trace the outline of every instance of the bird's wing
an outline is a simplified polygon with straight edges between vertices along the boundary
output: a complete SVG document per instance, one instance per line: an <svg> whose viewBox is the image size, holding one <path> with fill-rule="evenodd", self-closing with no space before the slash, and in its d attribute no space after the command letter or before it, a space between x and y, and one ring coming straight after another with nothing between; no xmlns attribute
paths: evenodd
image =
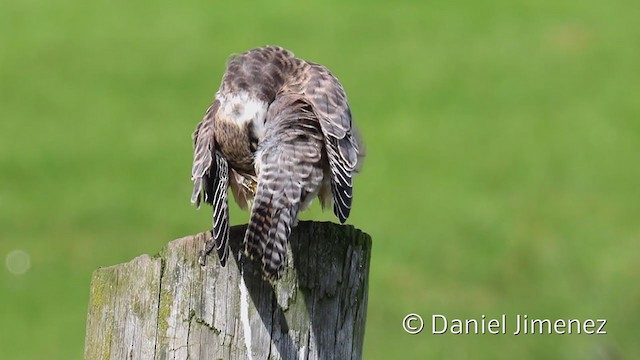
<svg viewBox="0 0 640 360"><path fill-rule="evenodd" d="M332 178L331 186L334 202L334 212L341 222L345 222L349 215L352 202L352 176L357 171L364 154L360 141L352 121L351 113L344 89L336 77L331 74L324 66L310 62L301 81L302 90L307 100L312 106L321 126Z"/></svg>
<svg viewBox="0 0 640 360"><path fill-rule="evenodd" d="M191 201L199 207L202 199L213 206L213 237L220 262L224 267L228 255L229 221L227 189L229 181L228 174L228 164L226 160L216 149L214 127L215 115L220 105L217 99L208 109L203 119L198 125L193 135L194 145L194 155L192 171L192 180L194 184Z"/></svg>
<svg viewBox="0 0 640 360"><path fill-rule="evenodd" d="M256 167L258 171L258 185L250 220L245 238L245 251L252 258L261 259L264 276L270 279L278 279L284 268L286 257L286 244L292 227L295 223L303 199L310 193L317 192L323 177L323 170L321 165L323 137L316 118L309 105L302 101L300 96L281 96L272 103L267 114L267 129L256 153Z"/></svg>

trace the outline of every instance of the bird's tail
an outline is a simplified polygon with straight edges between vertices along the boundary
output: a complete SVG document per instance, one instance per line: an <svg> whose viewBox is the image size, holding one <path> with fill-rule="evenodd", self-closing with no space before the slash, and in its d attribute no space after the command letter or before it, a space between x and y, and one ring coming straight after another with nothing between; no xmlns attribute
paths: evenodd
<svg viewBox="0 0 640 360"><path fill-rule="evenodd" d="M250 219L245 237L245 253L253 259L260 259L262 267L263 275L269 280L279 279L283 273L286 262L286 255L288 239L291 232L291 228L296 221L299 205L288 204L278 201L274 201L273 196L267 193L266 189L259 189L256 196Z"/></svg>
<svg viewBox="0 0 640 360"><path fill-rule="evenodd" d="M321 165L322 153L322 136L317 121L307 104L295 96L283 96L271 103L268 115L271 123L256 154L256 168L258 176L258 184L250 221L245 238L245 250L250 257L260 259L264 276L269 279L278 279L282 275L286 262L288 238L297 219L298 213L305 204L308 197L317 195L323 176L323 170Z"/></svg>

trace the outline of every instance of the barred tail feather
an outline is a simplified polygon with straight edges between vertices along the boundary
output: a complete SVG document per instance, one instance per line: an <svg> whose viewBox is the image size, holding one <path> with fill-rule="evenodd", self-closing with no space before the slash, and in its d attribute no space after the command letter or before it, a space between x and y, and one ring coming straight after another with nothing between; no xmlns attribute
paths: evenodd
<svg viewBox="0 0 640 360"><path fill-rule="evenodd" d="M272 219L272 226L269 232L267 243L265 245L265 251L262 258L262 262L264 273L268 278L277 279L282 275L286 262L286 256L288 239L291 232L291 228L297 217L297 206L279 208L275 213Z"/></svg>
<svg viewBox="0 0 640 360"><path fill-rule="evenodd" d="M271 201L271 196L266 196L264 189L259 189L258 193L256 194L250 220L246 232L244 242L246 255L253 259L262 259L267 241L267 237L272 226L272 217L273 209Z"/></svg>
<svg viewBox="0 0 640 360"><path fill-rule="evenodd" d="M280 278L286 263L286 249L291 228L296 222L299 208L306 192L303 188L305 181L299 176L312 173L311 167L293 162L285 153L292 148L292 144L279 144L280 152L274 149L262 153L261 169L258 179L258 187L250 220L245 238L245 251L252 258L260 260L265 278L273 280Z"/></svg>
<svg viewBox="0 0 640 360"><path fill-rule="evenodd" d="M291 232L291 228L297 218L298 206L283 206L284 204L273 205L272 198L260 198L261 194L257 194L252 213L245 237L245 252L250 258L260 260L262 268L263 274L267 279L277 279L281 277L285 267L288 238Z"/></svg>

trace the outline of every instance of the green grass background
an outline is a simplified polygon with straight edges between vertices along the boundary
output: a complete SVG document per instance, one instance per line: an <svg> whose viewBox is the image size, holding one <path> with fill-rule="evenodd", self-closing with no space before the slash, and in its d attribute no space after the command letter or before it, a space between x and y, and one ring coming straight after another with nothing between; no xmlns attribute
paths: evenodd
<svg viewBox="0 0 640 360"><path fill-rule="evenodd" d="M638 3L630 0L450 1L272 2L12 0L0 2L0 328L0 359L75 359L82 358L90 276L94 268L124 262L142 253L155 253L169 240L210 227L210 209L197 211L189 205L192 147L190 135L216 91L228 55L266 44L281 44L304 58L325 64L343 81L369 153L362 174L356 179L354 208L349 222L371 234L374 241L364 359L416 358L481 359L640 359L640 221L640 29ZM400 320L411 311L427 316L436 313L458 318L523 314L540 318L607 318L608 335L499 336L404 334ZM32 267L25 275L14 275L4 266L5 255L18 248L30 254ZM316 206L302 219L336 220ZM232 224L245 223L249 216L233 207Z"/></svg>

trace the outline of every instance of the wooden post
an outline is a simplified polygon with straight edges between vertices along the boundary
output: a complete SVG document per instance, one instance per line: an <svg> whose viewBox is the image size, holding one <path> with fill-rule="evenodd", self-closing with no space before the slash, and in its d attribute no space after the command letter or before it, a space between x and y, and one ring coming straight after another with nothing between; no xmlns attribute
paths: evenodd
<svg viewBox="0 0 640 360"><path fill-rule="evenodd" d="M214 251L203 268L198 262L199 251L203 248L205 232L170 242L157 256L142 255L128 263L99 269L94 272L91 285L84 355L85 359L347 359L361 359L366 315L371 238L353 227L327 223L301 222L291 233L287 267L282 279L272 284L263 280L257 266L246 259L238 260L246 225L232 227L230 239L231 252L227 266L221 267Z"/></svg>

